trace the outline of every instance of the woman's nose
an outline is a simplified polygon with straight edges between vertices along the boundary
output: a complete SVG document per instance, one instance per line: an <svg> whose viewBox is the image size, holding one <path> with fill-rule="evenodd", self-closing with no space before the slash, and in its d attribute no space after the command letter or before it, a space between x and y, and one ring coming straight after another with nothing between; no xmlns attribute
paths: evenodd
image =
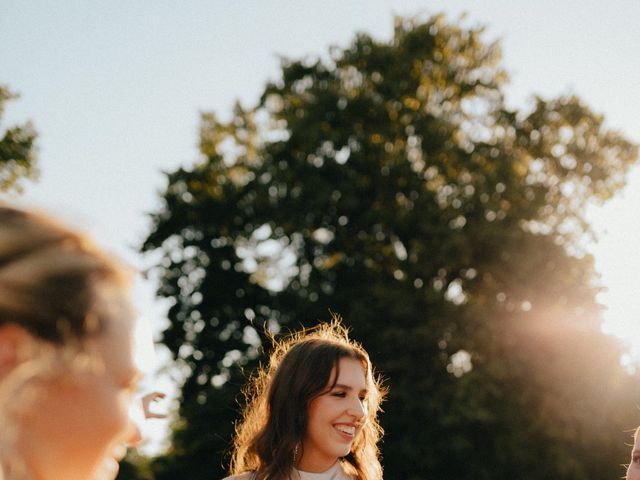
<svg viewBox="0 0 640 480"><path fill-rule="evenodd" d="M355 398L351 403L349 407L348 413L354 417L360 419L364 417L366 410L362 400L359 398Z"/></svg>
<svg viewBox="0 0 640 480"><path fill-rule="evenodd" d="M140 402L136 400L129 405L127 430L124 439L124 441L128 447L136 447L142 440L141 426L145 419Z"/></svg>
<svg viewBox="0 0 640 480"><path fill-rule="evenodd" d="M132 420L130 424L129 434L126 441L128 447L136 447L142 440L142 434L140 429L137 423Z"/></svg>

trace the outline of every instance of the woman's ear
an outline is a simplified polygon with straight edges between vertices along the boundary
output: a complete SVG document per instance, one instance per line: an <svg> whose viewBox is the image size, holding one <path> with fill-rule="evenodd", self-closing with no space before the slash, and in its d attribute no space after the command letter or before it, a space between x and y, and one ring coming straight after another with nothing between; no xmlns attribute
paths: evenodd
<svg viewBox="0 0 640 480"><path fill-rule="evenodd" d="M31 357L33 353L34 339L25 329L15 324L8 323L0 326L0 379L9 373L17 366Z"/></svg>

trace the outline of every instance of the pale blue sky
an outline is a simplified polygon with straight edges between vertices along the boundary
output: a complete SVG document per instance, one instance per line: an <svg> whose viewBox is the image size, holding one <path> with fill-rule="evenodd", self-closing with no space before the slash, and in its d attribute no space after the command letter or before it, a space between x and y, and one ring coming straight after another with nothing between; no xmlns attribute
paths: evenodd
<svg viewBox="0 0 640 480"><path fill-rule="evenodd" d="M531 2L508 0L359 1L246 0L109 0L1 0L0 5L0 81L21 94L21 99L8 105L4 126L31 118L39 131L41 179L28 187L22 201L49 210L97 236L102 243L138 266L142 265L134 250L149 228L145 212L155 210L164 181L161 171L188 165L197 157L198 112L212 110L225 117L236 98L249 106L257 100L265 81L278 75L278 55L296 57L326 53L328 45L346 46L356 31L366 31L379 38L390 38L394 14L426 14L444 11L453 19L466 10L466 25L486 24L488 39L501 39L505 66L513 78L507 94L511 106L523 106L534 92L547 96L576 92L596 111L606 116L608 124L640 142L640 63L637 58L640 47L640 3L636 0L538 0ZM637 209L640 202L640 172L635 172L630 190L604 211L593 211L597 229L609 232L594 250L609 293L601 298L611 307L607 319L610 330L640 342L640 255L634 246L640 245ZM154 306L150 288L143 286L140 301L148 315L159 315L163 308Z"/></svg>

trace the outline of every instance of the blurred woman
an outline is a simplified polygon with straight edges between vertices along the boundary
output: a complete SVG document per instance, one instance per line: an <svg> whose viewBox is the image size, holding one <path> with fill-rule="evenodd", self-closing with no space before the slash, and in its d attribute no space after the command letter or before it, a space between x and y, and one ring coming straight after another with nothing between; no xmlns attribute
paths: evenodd
<svg viewBox="0 0 640 480"><path fill-rule="evenodd" d="M368 354L361 346L348 338L347 332L337 320L293 335L275 344L267 368L259 371L252 379L246 391L247 401L242 422L237 429L231 467L232 476L226 479L247 480L331 480L382 480L382 472L377 444L383 433L376 418L384 392L378 379L374 376Z"/></svg>
<svg viewBox="0 0 640 480"><path fill-rule="evenodd" d="M128 441L139 438L139 433L128 417L139 374L133 359L133 315L127 294L130 275L124 268L98 250L89 240L43 216L0 204L0 479L8 480L98 480L115 478L119 459L125 455Z"/></svg>

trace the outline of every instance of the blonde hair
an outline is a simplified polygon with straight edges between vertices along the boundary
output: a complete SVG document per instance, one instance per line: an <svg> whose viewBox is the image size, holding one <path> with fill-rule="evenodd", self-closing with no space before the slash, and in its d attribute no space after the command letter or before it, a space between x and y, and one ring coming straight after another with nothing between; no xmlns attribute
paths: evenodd
<svg viewBox="0 0 640 480"><path fill-rule="evenodd" d="M347 329L342 326L337 316L331 323L323 323L314 328L303 330L279 340L275 340L267 368L260 368L247 385L244 391L247 401L243 414L243 420L237 428L231 465L232 475L254 470L257 480L287 480L294 466L296 454L307 428L309 402L326 390L334 370L336 382L340 358L352 358L361 362L365 371L368 390L366 418L362 430L353 444L351 452L341 461L345 470L359 480L382 480L382 472L377 445L383 433L377 419L381 401L386 393L379 378L374 374L368 355L361 345L349 338Z"/></svg>
<svg viewBox="0 0 640 480"><path fill-rule="evenodd" d="M130 275L121 265L101 252L90 240L57 223L43 215L14 208L0 204L0 325L11 323L17 324L36 337L59 345L98 332L103 326L94 308L96 300L96 285L100 282L109 282L125 288Z"/></svg>

